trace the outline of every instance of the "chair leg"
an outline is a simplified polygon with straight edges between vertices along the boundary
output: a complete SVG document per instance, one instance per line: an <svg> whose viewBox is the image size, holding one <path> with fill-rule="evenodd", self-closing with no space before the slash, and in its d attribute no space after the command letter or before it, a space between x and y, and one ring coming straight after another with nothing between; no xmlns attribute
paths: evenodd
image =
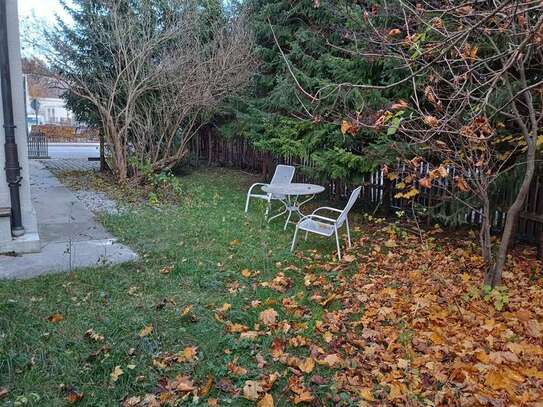
<svg viewBox="0 0 543 407"><path fill-rule="evenodd" d="M271 209L271 199L269 199L268 198L267 203L265 214L265 220L267 220L269 215L269 213Z"/></svg>
<svg viewBox="0 0 543 407"><path fill-rule="evenodd" d="M291 252L295 250L294 249L296 245L297 237L299 228L297 224L295 231L293 239L291 246Z"/></svg>
<svg viewBox="0 0 543 407"><path fill-rule="evenodd" d="M346 225L348 241L348 246L349 248L352 247L351 241L350 230L348 220L346 217Z"/></svg>
<svg viewBox="0 0 543 407"><path fill-rule="evenodd" d="M306 231L304 239L304 241L307 241L308 235L308 233L310 232Z"/></svg>
<svg viewBox="0 0 543 407"><path fill-rule="evenodd" d="M337 247L338 261L342 260L341 259L340 242L338 232L336 227L335 230L335 235Z"/></svg>
<svg viewBox="0 0 543 407"><path fill-rule="evenodd" d="M245 209L245 213L249 212L248 211L250 198L251 196L249 192L247 195Z"/></svg>

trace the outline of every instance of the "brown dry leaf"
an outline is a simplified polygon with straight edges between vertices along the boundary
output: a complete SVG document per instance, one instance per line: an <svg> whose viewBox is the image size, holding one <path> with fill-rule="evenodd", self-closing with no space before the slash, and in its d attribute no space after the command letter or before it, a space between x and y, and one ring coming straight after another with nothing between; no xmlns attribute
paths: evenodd
<svg viewBox="0 0 543 407"><path fill-rule="evenodd" d="M84 394L75 390L70 390L66 396L65 399L68 404L74 404L78 402L83 398Z"/></svg>
<svg viewBox="0 0 543 407"><path fill-rule="evenodd" d="M397 36L401 34L401 30L397 28L393 29L392 29L388 32L388 36L390 37L394 37Z"/></svg>
<svg viewBox="0 0 543 407"><path fill-rule="evenodd" d="M398 398L402 397L406 389L405 388L405 384L401 383L394 382L389 384L390 390L388 397L390 400L394 400Z"/></svg>
<svg viewBox="0 0 543 407"><path fill-rule="evenodd" d="M168 365L163 359L159 358L153 358L152 362L153 366L159 369L163 369L167 367Z"/></svg>
<svg viewBox="0 0 543 407"><path fill-rule="evenodd" d="M488 372L485 378L485 385L489 386L495 390L505 390L509 392L514 392L514 384L513 380L509 377L502 371L496 370Z"/></svg>
<svg viewBox="0 0 543 407"><path fill-rule="evenodd" d="M182 317L187 316L192 310L193 306L194 305L190 304L181 309L180 314Z"/></svg>
<svg viewBox="0 0 543 407"><path fill-rule="evenodd" d="M236 323L227 322L225 326L226 331L230 332L231 333L240 333L248 331L248 327L242 324Z"/></svg>
<svg viewBox="0 0 543 407"><path fill-rule="evenodd" d="M64 316L62 314L58 313L54 313L47 318L47 321L51 323L58 323L64 320Z"/></svg>
<svg viewBox="0 0 543 407"><path fill-rule="evenodd" d="M354 262L356 259L357 258L353 255L349 254L342 256L342 260L348 263Z"/></svg>
<svg viewBox="0 0 543 407"><path fill-rule="evenodd" d="M121 368L120 366L116 366L112 372L111 372L110 376L113 382L115 382L118 380L120 376L124 374L124 372Z"/></svg>
<svg viewBox="0 0 543 407"><path fill-rule="evenodd" d="M208 375L207 378L206 383L199 389L198 394L201 397L206 397L209 393L213 385L213 377L212 375Z"/></svg>
<svg viewBox="0 0 543 407"><path fill-rule="evenodd" d="M289 378L288 382L288 386L289 390L296 394L293 400L294 404L307 403L313 401L314 398L310 391L306 388L304 386L301 381L301 377L292 376L294 377Z"/></svg>
<svg viewBox="0 0 543 407"><path fill-rule="evenodd" d="M359 395L363 400L370 401L374 401L375 399L373 395L372 389L368 387L364 387L359 391Z"/></svg>
<svg viewBox="0 0 543 407"><path fill-rule="evenodd" d="M258 338L259 334L259 332L257 331L246 331L248 332L244 332L240 333L240 339L252 340L256 340Z"/></svg>
<svg viewBox="0 0 543 407"><path fill-rule="evenodd" d="M313 358L309 357L300 361L297 366L302 372L307 373L311 373L313 370L315 366L315 362Z"/></svg>
<svg viewBox="0 0 543 407"><path fill-rule="evenodd" d="M101 342L104 341L105 337L97 333L92 329L88 329L85 333L85 335L84 336L92 340L97 342Z"/></svg>
<svg viewBox="0 0 543 407"><path fill-rule="evenodd" d="M137 396L133 396L124 399L121 404L122 407L134 407L139 405L141 401L141 397Z"/></svg>
<svg viewBox="0 0 543 407"><path fill-rule="evenodd" d="M425 177L419 180L419 185L424 188L426 188L428 189L432 187L432 181L429 177Z"/></svg>
<svg viewBox="0 0 543 407"><path fill-rule="evenodd" d="M343 360L339 356L338 354L328 354L330 355L326 355L323 359L317 360L317 363L331 368L339 366L343 364Z"/></svg>
<svg viewBox="0 0 543 407"><path fill-rule="evenodd" d="M469 192L470 189L468 184L464 178L460 176L458 176L454 178L455 184L458 189L463 192Z"/></svg>
<svg viewBox="0 0 543 407"><path fill-rule="evenodd" d="M228 303L224 303L220 308L216 309L217 312L225 313L231 309L232 305Z"/></svg>
<svg viewBox="0 0 543 407"><path fill-rule="evenodd" d="M246 368L239 366L232 362L229 362L227 366L228 370L233 374L237 376L241 376L246 375L248 371Z"/></svg>
<svg viewBox="0 0 543 407"><path fill-rule="evenodd" d="M251 277L252 273L249 269L244 269L242 270L241 271L241 275L246 278L247 278Z"/></svg>
<svg viewBox="0 0 543 407"><path fill-rule="evenodd" d="M9 392L9 390L8 389L4 387L0 387L0 399L6 396Z"/></svg>
<svg viewBox="0 0 543 407"><path fill-rule="evenodd" d="M275 338L272 342L270 352L273 358L277 359L278 358L283 354L283 348L284 344L282 340L278 338Z"/></svg>
<svg viewBox="0 0 543 407"><path fill-rule="evenodd" d="M175 380L173 384L174 384L176 390L183 392L190 392L196 389L191 378L188 376L182 375L178 375Z"/></svg>
<svg viewBox="0 0 543 407"><path fill-rule="evenodd" d="M243 394L244 398L249 399L247 400L255 401L259 399L260 397L259 393L263 393L263 389L261 385L258 381L251 380L247 380L243 388Z"/></svg>
<svg viewBox="0 0 543 407"><path fill-rule="evenodd" d="M279 272L276 276L275 278L268 282L262 282L260 286L267 287L280 292L284 292L289 288L292 286L292 281L290 278L286 277L284 273L283 272Z"/></svg>
<svg viewBox="0 0 543 407"><path fill-rule="evenodd" d="M404 100L399 100L399 101L391 105L391 110L399 110L404 109L408 107L408 103ZM389 174L384 174L387 175Z"/></svg>
<svg viewBox="0 0 543 407"><path fill-rule="evenodd" d="M530 319L532 320L527 321L526 326L527 334L532 337L535 338L541 338L542 334L542 327L540 323L536 320L534 319Z"/></svg>
<svg viewBox="0 0 543 407"><path fill-rule="evenodd" d="M178 362L188 362L192 361L196 358L198 347L194 346L188 346L190 347L185 347L179 354L178 358Z"/></svg>
<svg viewBox="0 0 543 407"><path fill-rule="evenodd" d="M262 399L257 403L257 407L274 407L274 401L272 395L268 393L266 393Z"/></svg>
<svg viewBox="0 0 543 407"><path fill-rule="evenodd" d="M141 329L141 330L138 335L142 338L150 335L153 331L153 327L152 325L148 325Z"/></svg>
<svg viewBox="0 0 543 407"><path fill-rule="evenodd" d="M259 316L260 321L262 321L266 326L272 325L276 323L276 319L278 315L277 313L272 307L261 312Z"/></svg>
<svg viewBox="0 0 543 407"><path fill-rule="evenodd" d="M257 366L259 369L263 369L266 365L267 363L264 357L261 353L257 353L255 357L257 361Z"/></svg>
<svg viewBox="0 0 543 407"><path fill-rule="evenodd" d="M208 406L213 407L217 407L219 406L219 402L218 399L214 398L209 398L207 402Z"/></svg>
<svg viewBox="0 0 543 407"><path fill-rule="evenodd" d="M162 268L158 271L162 274L168 274L173 270L173 266L167 266Z"/></svg>
<svg viewBox="0 0 543 407"><path fill-rule="evenodd" d="M354 136L357 132L358 130L358 126L350 121L346 120L342 120L340 130L341 128L341 133L344 135L348 133Z"/></svg>
<svg viewBox="0 0 543 407"><path fill-rule="evenodd" d="M295 396L293 400L294 404L307 403L311 403L314 399L314 397L310 391L306 390L302 392L301 392Z"/></svg>
<svg viewBox="0 0 543 407"><path fill-rule="evenodd" d="M433 128L438 126L439 124L439 120L434 116L428 115L423 118L424 123L430 127L432 127Z"/></svg>

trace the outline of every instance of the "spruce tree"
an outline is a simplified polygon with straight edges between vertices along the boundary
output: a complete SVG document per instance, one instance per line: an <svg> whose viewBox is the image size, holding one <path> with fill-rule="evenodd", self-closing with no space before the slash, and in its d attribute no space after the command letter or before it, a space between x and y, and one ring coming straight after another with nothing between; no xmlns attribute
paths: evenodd
<svg viewBox="0 0 543 407"><path fill-rule="evenodd" d="M362 8L351 1L302 0L294 2L286 0L250 0L249 5L253 13L251 20L255 31L260 68L254 79L252 98L236 103L236 120L223 127L226 134L235 133L250 138L257 147L284 157L295 157L298 161L312 163L305 169L321 179L338 178L355 182L365 173L393 160L395 154L389 147L390 137L367 126L373 124L380 110L389 103L408 96L409 90L390 92L367 91L363 93L356 89L336 87L337 83L385 84L392 80L386 63L361 57L357 52L361 39L353 36L364 24ZM308 94L314 95L321 89L320 100L313 100Z"/></svg>

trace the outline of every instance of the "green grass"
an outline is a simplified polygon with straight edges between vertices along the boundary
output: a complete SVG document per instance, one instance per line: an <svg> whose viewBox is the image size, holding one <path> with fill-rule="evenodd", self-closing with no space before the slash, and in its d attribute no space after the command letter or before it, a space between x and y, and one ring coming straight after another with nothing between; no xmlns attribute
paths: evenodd
<svg viewBox="0 0 543 407"><path fill-rule="evenodd" d="M253 203L249 216L243 213L245 192L252 179L240 172L208 169L183 177L184 195L179 205L155 207L142 205L133 207L123 214L104 217L103 222L113 233L139 253L140 258L136 263L100 267L22 281L0 281L0 386L10 391L0 402L6 405L64 406L66 393L72 388L85 394L79 405L98 406L118 405L126 395L142 395L154 390L159 379L186 372L200 385L210 373L217 380L226 376L241 388L246 380L257 377L263 372L256 367L255 354L260 351L267 354L272 337L263 337L257 342L239 341L239 335L225 333L224 326L214 318L214 309L225 303L233 304L227 319L251 326L264 308L252 308L247 305L255 299L270 303L281 298L276 291L261 287L256 283L273 278L279 269L277 263L298 264L299 260L288 251L294 228L283 231L281 220L267 224L263 219L263 202ZM165 370L153 367L152 358L161 352L176 352L190 345L198 346L198 360L193 363L176 365ZM301 241L300 248L315 248L332 257L335 241L312 237L305 243ZM229 373L225 365L237 356L239 365L249 368L247 375L238 378ZM292 296L303 290L303 276L299 271L286 272L296 283L287 294ZM288 399L282 390L284 383L274 385L276 405L288 405ZM104 342L95 342L83 336L89 328L105 337ZM121 366L124 372L117 382L112 382L110 374L116 366ZM245 268L262 273L256 278L244 278L239 272ZM300 304L310 307L316 317L323 311L313 302L302 300ZM214 388L209 396L228 401L231 396ZM153 334L143 338L137 335L149 323L155 328ZM58 323L49 323L46 318L55 313L61 313L65 319ZM233 405L253 405L240 397L232 401ZM187 305L193 305L190 314L182 317L181 311ZM239 290L233 294L228 291L232 284L239 284ZM155 306L165 299L169 301L161 310ZM165 268L172 268L170 273L160 273ZM282 307L275 308L283 318ZM271 365L269 371L281 368ZM91 356L102 348L96 357ZM307 334L311 333L311 322Z"/></svg>

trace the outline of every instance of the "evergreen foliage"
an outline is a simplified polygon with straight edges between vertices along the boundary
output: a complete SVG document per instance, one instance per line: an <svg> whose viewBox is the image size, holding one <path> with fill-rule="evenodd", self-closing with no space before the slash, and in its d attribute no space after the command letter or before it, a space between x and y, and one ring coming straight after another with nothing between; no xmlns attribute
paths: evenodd
<svg viewBox="0 0 543 407"><path fill-rule="evenodd" d="M325 178L340 178L355 182L364 174L385 163L392 163L397 154L390 149L391 138L366 125L372 125L382 108L391 102L408 96L409 89L386 91L363 91L347 87L335 87L336 83L361 83L377 85L387 84L401 73L392 71L387 62L371 60L355 54L361 40L353 36L353 32L363 30L365 25L362 8L352 1L325 1L305 0L294 2L286 0L250 0L249 5L253 12L251 19L256 38L260 68L254 79L251 98L234 104L235 119L222 127L224 135L240 135L253 141L255 146L283 157L295 158L301 163L310 163L308 170L315 176ZM293 75L307 93L315 94L321 89L325 97L318 101L312 100L296 85ZM356 124L352 130L343 134L340 125L343 120Z"/></svg>

